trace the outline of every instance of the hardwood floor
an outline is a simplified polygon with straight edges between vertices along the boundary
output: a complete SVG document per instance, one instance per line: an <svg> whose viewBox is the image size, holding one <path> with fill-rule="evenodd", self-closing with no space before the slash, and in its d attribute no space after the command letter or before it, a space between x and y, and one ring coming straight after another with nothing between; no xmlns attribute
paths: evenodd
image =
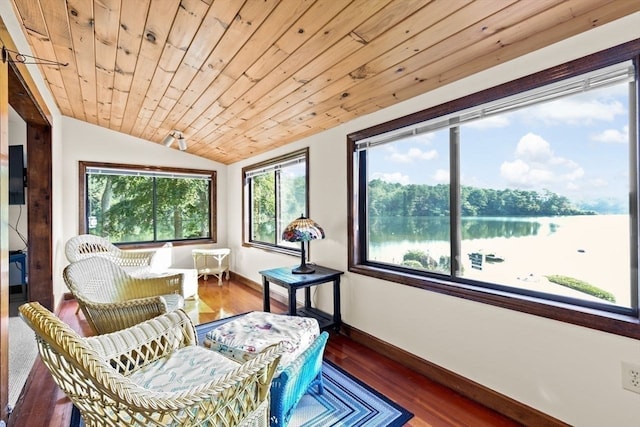
<svg viewBox="0 0 640 427"><path fill-rule="evenodd" d="M414 416L406 426L432 426L436 427L453 426L515 426L519 424L460 395L395 362L388 358L365 347L342 335L333 333L325 350L325 358L333 362L412 412ZM9 419L8 427L69 427L71 404L68 398L57 388L48 371L38 358L33 368L22 395ZM222 287L217 287L217 281L211 279L207 282L200 281L200 301L188 301L185 309L196 323L202 323L233 315L262 309L262 293L233 280L224 282ZM77 305L75 301L69 299L61 305L58 316L75 330L84 335L90 334L90 330L82 314L75 315ZM272 312L285 313L286 306L272 298L271 307Z"/></svg>

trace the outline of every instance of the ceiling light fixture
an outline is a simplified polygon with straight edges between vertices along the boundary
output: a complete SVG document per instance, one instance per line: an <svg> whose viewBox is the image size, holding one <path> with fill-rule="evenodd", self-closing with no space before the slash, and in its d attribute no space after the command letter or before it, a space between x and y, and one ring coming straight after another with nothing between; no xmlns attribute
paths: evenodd
<svg viewBox="0 0 640 427"><path fill-rule="evenodd" d="M166 147L170 147L177 139L179 148L181 151L185 151L187 149L187 145L186 140L183 135L181 131L176 130L172 130L163 140L162 142Z"/></svg>
<svg viewBox="0 0 640 427"><path fill-rule="evenodd" d="M162 142L164 146L169 147L172 145L176 138L172 135L174 134L168 134L163 140Z"/></svg>
<svg viewBox="0 0 640 427"><path fill-rule="evenodd" d="M185 139L183 135L181 134L178 139L178 144L179 148L181 151L185 151L187 148L187 144Z"/></svg>

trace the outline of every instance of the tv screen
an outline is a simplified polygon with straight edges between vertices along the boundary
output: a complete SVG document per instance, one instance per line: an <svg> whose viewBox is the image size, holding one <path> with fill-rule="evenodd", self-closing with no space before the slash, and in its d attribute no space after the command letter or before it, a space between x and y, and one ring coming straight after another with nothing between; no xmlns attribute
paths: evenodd
<svg viewBox="0 0 640 427"><path fill-rule="evenodd" d="M21 205L25 203L25 199L24 164L24 154L22 145L9 146L9 205Z"/></svg>

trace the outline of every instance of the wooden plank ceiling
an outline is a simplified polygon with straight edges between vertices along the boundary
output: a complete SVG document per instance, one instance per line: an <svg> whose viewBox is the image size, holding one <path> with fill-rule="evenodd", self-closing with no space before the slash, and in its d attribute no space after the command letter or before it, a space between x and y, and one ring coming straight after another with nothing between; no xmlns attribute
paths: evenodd
<svg viewBox="0 0 640 427"><path fill-rule="evenodd" d="M12 0L34 56L69 64L65 66L38 65L63 115L159 143L174 129L184 132L189 152L227 165L316 133L409 98L640 10L640 0L621 0L267 0Z"/></svg>

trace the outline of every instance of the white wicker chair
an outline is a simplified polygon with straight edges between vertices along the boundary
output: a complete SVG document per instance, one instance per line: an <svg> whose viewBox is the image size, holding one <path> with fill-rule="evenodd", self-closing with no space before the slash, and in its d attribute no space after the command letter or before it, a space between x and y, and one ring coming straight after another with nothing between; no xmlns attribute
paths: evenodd
<svg viewBox="0 0 640 427"><path fill-rule="evenodd" d="M69 262L74 262L91 257L98 256L104 257L125 268L136 268L149 270L152 268L157 269L160 267L154 265L154 259L159 252L156 250L145 251L131 250L124 250L119 248L113 244L106 238L88 234L84 234L70 238L65 245L65 254Z"/></svg>
<svg viewBox="0 0 640 427"><path fill-rule="evenodd" d="M89 324L96 334L102 334L126 328L164 313L184 307L183 275L179 274L150 277L131 276L121 267L108 259L99 256L87 258L70 264L62 271L65 283L77 301Z"/></svg>
<svg viewBox="0 0 640 427"><path fill-rule="evenodd" d="M80 336L51 312L36 302L23 304L19 309L21 316L35 332L40 356L57 384L79 410L86 426L125 426L142 427L165 426L269 426L269 393L271 381L282 352L281 345L271 347L251 361L241 364L198 345L193 325L188 316L181 310L166 314L124 330L109 334L86 338Z"/></svg>

